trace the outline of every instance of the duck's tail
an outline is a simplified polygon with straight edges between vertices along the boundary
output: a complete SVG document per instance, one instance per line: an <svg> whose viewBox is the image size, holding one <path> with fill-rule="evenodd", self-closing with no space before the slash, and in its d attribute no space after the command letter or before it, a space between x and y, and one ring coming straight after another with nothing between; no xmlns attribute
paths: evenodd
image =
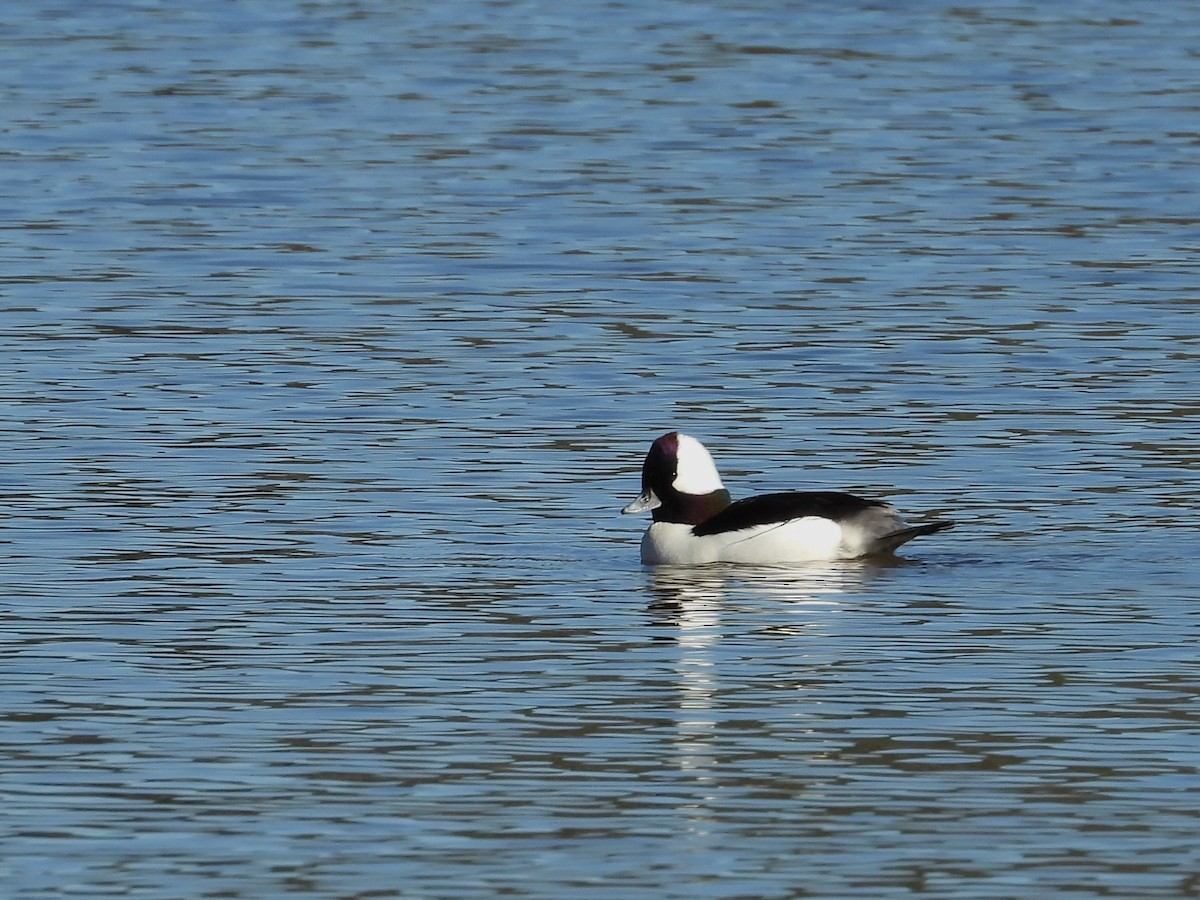
<svg viewBox="0 0 1200 900"><path fill-rule="evenodd" d="M940 520L908 527L884 535L876 540L872 548L872 553L892 553L901 545L919 536L933 534L953 527L956 523L951 520Z"/></svg>

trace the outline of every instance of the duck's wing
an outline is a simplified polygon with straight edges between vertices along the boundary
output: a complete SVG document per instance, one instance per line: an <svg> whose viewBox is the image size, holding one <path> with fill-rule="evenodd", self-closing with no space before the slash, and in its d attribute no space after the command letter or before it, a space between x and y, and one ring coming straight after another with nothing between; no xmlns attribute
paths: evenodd
<svg viewBox="0 0 1200 900"><path fill-rule="evenodd" d="M739 531L766 525L774 525L802 518L816 517L839 523L853 519L870 510L876 510L886 515L894 515L892 508L884 502L866 499L842 492L780 492L748 498L734 502L715 515L694 527L693 532L697 537Z"/></svg>

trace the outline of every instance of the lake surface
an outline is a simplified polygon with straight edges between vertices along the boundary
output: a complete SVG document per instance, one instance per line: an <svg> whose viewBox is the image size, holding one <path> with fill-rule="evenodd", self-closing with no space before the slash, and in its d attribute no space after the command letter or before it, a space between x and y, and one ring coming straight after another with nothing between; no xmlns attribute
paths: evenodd
<svg viewBox="0 0 1200 900"><path fill-rule="evenodd" d="M64 3L13 6L0 39L0 340L4 513L0 533L0 880L6 897L741 897L1150 898L1200 895L1200 497L1200 22L1191 3L783 3L291 2ZM890 498L912 517L955 517L959 528L906 546L903 561L772 568L643 569L637 559L643 521L616 514L635 494L649 441L677 427L706 441L735 496L788 488L842 489Z"/></svg>

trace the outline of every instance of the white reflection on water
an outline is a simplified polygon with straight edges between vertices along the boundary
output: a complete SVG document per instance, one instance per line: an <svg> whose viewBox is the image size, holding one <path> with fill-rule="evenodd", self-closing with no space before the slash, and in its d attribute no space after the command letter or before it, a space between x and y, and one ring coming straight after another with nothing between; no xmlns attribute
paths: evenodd
<svg viewBox="0 0 1200 900"><path fill-rule="evenodd" d="M680 771L691 773L699 781L712 781L716 758L712 740L721 722L720 703L723 645L722 610L728 606L731 589L737 592L739 606L762 606L774 616L767 630L774 635L818 632L825 627L824 617L811 615L814 610L830 611L850 585L862 582L866 569L856 564L832 563L792 567L730 567L721 565L701 567L659 567L651 573L651 614L657 624L673 628L672 638L679 650L675 670L678 681L676 763Z"/></svg>
<svg viewBox="0 0 1200 900"><path fill-rule="evenodd" d="M678 768L695 776L698 781L711 781L715 762L711 747L711 738L717 722L713 709L719 681L712 652L720 637L720 610L724 595L723 579L719 575L701 571L689 578L688 573L670 569L654 571L652 589L656 596L650 611L676 628L675 640L679 650L676 671L679 689L676 725L678 734L674 743Z"/></svg>

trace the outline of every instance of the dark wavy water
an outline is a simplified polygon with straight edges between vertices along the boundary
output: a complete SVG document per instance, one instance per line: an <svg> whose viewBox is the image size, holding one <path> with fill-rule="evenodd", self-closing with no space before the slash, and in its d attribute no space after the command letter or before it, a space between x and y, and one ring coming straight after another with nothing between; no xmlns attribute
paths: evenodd
<svg viewBox="0 0 1200 900"><path fill-rule="evenodd" d="M4 514L0 529L0 876L10 897L864 897L1181 897L1200 891L1200 568L1196 565L1200 351L1200 22L1189 4L891 4L211 2L186 4L64 2L13 7L0 39L0 339ZM912 544L904 564L654 573L637 565L638 521L620 518L650 439L678 426L707 441L736 495L789 487L837 488L890 497L908 512L956 517L959 529Z"/></svg>

